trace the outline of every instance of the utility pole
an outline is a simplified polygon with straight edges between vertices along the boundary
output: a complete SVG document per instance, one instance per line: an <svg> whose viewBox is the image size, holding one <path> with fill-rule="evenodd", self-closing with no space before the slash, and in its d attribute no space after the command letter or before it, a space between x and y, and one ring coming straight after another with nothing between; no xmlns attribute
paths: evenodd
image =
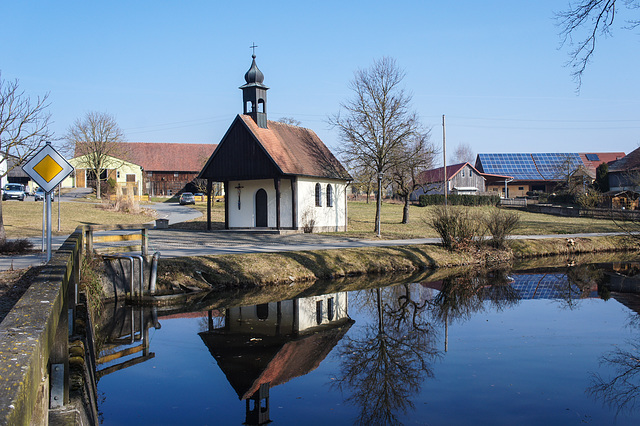
<svg viewBox="0 0 640 426"><path fill-rule="evenodd" d="M443 166L444 178L443 184L444 192L444 205L447 206L448 188L447 174L446 151L446 140L445 117L444 113L442 117L443 137L443 160L444 168Z"/></svg>

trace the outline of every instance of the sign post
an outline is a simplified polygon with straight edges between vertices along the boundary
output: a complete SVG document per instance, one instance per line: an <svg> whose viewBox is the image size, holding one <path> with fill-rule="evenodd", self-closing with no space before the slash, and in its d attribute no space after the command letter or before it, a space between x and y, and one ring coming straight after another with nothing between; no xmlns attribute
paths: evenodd
<svg viewBox="0 0 640 426"><path fill-rule="evenodd" d="M43 215L43 230L46 216L46 230L47 263L51 258L52 254L51 249L51 195L56 186L62 182L74 169L51 145L49 141L47 144L26 163L22 168L45 192L45 200L43 200L43 207L47 206Z"/></svg>

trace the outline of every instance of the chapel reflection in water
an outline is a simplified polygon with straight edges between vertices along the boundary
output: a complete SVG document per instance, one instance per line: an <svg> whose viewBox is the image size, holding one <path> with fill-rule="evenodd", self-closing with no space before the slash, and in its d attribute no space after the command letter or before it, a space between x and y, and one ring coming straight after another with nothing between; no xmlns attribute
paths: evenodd
<svg viewBox="0 0 640 426"><path fill-rule="evenodd" d="M209 311L208 330L198 333L240 399L246 401L246 412L245 425L261 425L270 422L269 389L315 370L346 333L354 322L348 315L348 298L345 292L249 306L226 308L223 324L213 322L213 312Z"/></svg>

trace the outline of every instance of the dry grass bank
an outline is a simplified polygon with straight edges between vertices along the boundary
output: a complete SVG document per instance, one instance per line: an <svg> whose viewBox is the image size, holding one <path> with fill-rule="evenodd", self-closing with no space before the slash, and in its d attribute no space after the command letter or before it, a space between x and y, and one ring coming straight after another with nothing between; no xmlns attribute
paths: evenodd
<svg viewBox="0 0 640 426"><path fill-rule="evenodd" d="M414 272L423 270L473 265L482 266L510 262L515 258L519 259L555 255L574 255L579 253L625 251L629 252L638 250L637 242L625 237L596 237L575 239L573 244L567 242L567 238L559 238L539 240L512 240L510 250L499 251L485 248L461 252L450 252L437 245L421 245L397 247L365 248L258 254L246 254L162 259L159 265L158 287L169 291L187 287L208 288L250 287L280 284L289 284L320 279L397 272Z"/></svg>

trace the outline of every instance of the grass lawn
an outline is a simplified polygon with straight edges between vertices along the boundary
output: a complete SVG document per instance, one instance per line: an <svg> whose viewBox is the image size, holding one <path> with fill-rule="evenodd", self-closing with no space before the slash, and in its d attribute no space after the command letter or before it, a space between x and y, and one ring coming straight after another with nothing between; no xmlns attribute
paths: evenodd
<svg viewBox="0 0 640 426"><path fill-rule="evenodd" d="M561 234L591 232L619 232L620 230L611 220L599 219L563 217L517 210L520 217L520 222L514 234L528 235L545 234ZM382 237L386 239L405 238L436 237L435 232L429 227L428 222L431 218L435 207L431 206L427 207L410 206L409 224L401 224L402 216L402 205L393 203L383 203L381 225ZM349 211L348 215L349 219L348 230L350 235L366 237L374 237L375 203L349 202L348 207ZM467 207L480 216L496 207Z"/></svg>
<svg viewBox="0 0 640 426"><path fill-rule="evenodd" d="M58 202L53 202L52 207L52 235L67 235L74 231L79 225L88 224L134 224L150 222L154 217L147 214L134 214L122 213L105 210L98 205L84 202L60 202L60 213L61 231L57 232L58 218ZM6 201L2 202L3 221L8 239L42 236L42 230L43 202L35 202L31 199L23 202L15 201Z"/></svg>
<svg viewBox="0 0 640 426"><path fill-rule="evenodd" d="M514 233L523 235L580 233L585 232L616 232L621 231L611 220L563 217L522 211L518 211L520 218L520 224ZM382 206L381 234L383 239L398 239L432 237L437 236L433 230L429 227L428 222L432 216L435 207L426 207L410 206L409 224L402 224L402 204L384 202ZM348 203L348 232L339 234L346 236L367 239L377 238L374 232L375 203L357 202ZM194 208L202 212L203 216L190 222L172 225L172 228L206 230L206 202L197 202ZM212 209L212 229L224 229L224 202L215 202ZM494 207L468 207L479 215L485 214Z"/></svg>

